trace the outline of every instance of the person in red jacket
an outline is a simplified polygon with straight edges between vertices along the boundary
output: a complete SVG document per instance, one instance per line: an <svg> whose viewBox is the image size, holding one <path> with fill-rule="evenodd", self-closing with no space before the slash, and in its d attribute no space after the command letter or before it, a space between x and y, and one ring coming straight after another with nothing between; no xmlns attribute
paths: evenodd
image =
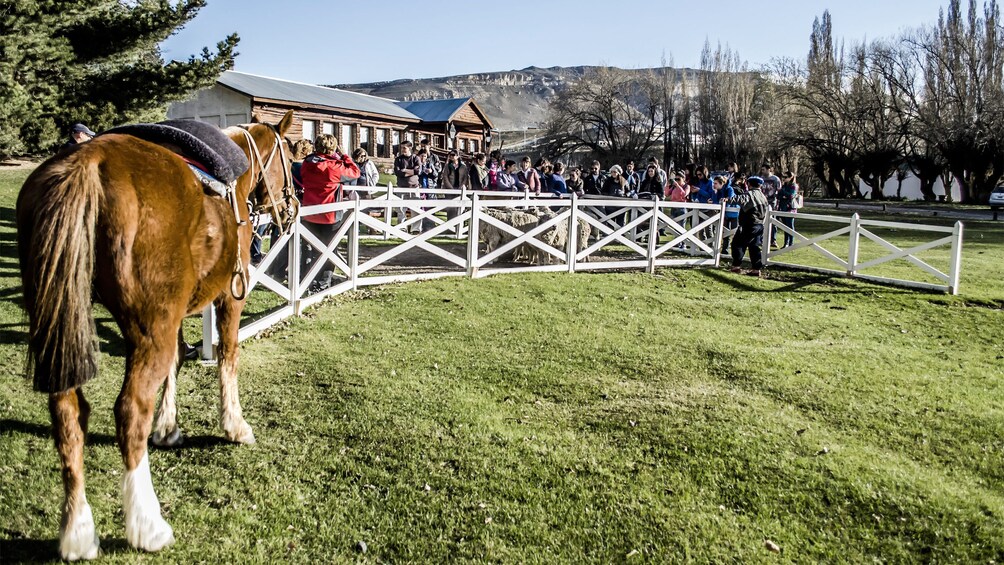
<svg viewBox="0 0 1004 565"><path fill-rule="evenodd" d="M343 198L342 180L356 180L360 175L360 170L348 154L342 154L339 150L338 140L331 134L321 134L315 141L315 151L305 158L299 170L303 186L302 206L308 206L338 202ZM330 244L344 213L326 212L303 217L303 225L323 243ZM328 269L321 272L312 285L317 291L329 287L333 271ZM317 260L321 253L309 245L304 254L305 261L309 264Z"/></svg>

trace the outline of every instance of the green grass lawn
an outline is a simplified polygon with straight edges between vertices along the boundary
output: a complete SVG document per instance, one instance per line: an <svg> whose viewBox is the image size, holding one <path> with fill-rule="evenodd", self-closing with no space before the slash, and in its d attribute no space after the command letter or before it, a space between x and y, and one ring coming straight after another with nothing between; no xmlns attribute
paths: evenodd
<svg viewBox="0 0 1004 565"><path fill-rule="evenodd" d="M153 451L150 458L155 487L178 543L159 554L140 555L125 544L120 488L123 469L114 440L113 402L121 384L123 362L112 322L101 313L102 374L85 388L93 409L86 457L88 492L107 562L590 562L1004 562L1004 229L1000 223L966 223L961 295L952 297L780 269L760 280L719 270L676 269L647 273L505 275L472 281L458 278L372 288L338 297L242 346L241 383L244 412L259 442L250 447L225 444L218 430L216 370L192 363L179 376L179 411L188 442L179 449ZM0 561L54 561L62 490L44 397L21 378L25 349L11 210L24 173L0 172L2 264L0 302ZM779 556L764 547L767 539L781 547Z"/></svg>

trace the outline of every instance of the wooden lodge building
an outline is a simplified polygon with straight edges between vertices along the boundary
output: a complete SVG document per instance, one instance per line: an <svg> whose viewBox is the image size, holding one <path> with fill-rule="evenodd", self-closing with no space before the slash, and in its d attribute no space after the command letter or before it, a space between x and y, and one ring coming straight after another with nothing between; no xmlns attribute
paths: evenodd
<svg viewBox="0 0 1004 565"><path fill-rule="evenodd" d="M491 140L492 122L472 98L438 100L400 101L337 89L265 77L233 71L225 71L213 87L197 92L192 99L170 105L168 112L169 119L194 119L226 127L250 122L252 113L274 124L290 109L294 110L294 122L287 134L292 141L304 138L312 140L321 133L334 134L346 153L362 146L381 166L390 164L402 139L417 143L422 137L430 139L433 149L443 153L454 146L466 157L480 151L488 152Z"/></svg>

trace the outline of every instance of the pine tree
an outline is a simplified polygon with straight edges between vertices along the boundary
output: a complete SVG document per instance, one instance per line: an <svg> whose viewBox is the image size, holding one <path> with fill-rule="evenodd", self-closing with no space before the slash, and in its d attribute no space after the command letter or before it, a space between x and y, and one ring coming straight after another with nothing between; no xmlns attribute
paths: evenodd
<svg viewBox="0 0 1004 565"><path fill-rule="evenodd" d="M84 122L97 131L122 123L162 118L169 102L182 99L195 90L210 86L223 71L232 68L238 37L234 33L218 43L214 54L206 47L200 55L183 62L164 62L158 45L195 16L206 0L183 0L175 4L167 0L3 0L0 4L0 154L47 152L60 143L70 123Z"/></svg>

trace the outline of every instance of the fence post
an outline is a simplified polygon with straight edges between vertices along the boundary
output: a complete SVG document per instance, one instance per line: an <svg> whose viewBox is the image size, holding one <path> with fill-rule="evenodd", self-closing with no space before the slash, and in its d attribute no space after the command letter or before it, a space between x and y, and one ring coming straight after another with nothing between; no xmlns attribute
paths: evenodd
<svg viewBox="0 0 1004 565"><path fill-rule="evenodd" d="M217 361L214 346L214 344L217 340L215 306L211 303L203 311L203 331L201 359L204 363L212 363Z"/></svg>
<svg viewBox="0 0 1004 565"><path fill-rule="evenodd" d="M763 222L763 232L761 238L761 245L762 263L765 268L769 265L771 252L770 241L770 233L773 209L768 205Z"/></svg>
<svg viewBox="0 0 1004 565"><path fill-rule="evenodd" d="M301 219L298 217L292 225L291 236L288 242L287 255L288 260L287 269L287 284L290 292L289 297L290 302L293 307L294 315L298 316L302 315L301 300L302 296L300 286L301 245Z"/></svg>
<svg viewBox="0 0 1004 565"><path fill-rule="evenodd" d="M458 204L455 215L459 216L463 213L464 209L463 205L468 199L466 186L462 186ZM456 239L461 239L464 234L464 223L462 221L456 225L455 234Z"/></svg>
<svg viewBox="0 0 1004 565"><path fill-rule="evenodd" d="M578 210L578 198L576 193L572 191L571 198L567 244L566 254L567 264L567 269L570 274L575 272L578 249L578 239L579 235L578 222L579 211Z"/></svg>
<svg viewBox="0 0 1004 565"><path fill-rule="evenodd" d="M953 237L951 247L951 251L949 275L949 293L953 295L957 295L959 291L963 230L963 222L957 221L954 226Z"/></svg>
<svg viewBox="0 0 1004 565"><path fill-rule="evenodd" d="M389 227L392 223L392 215L393 211L390 202L393 197L393 190L394 186L392 183L388 183L387 190L385 197L387 200L387 205L385 208L384 221ZM390 235L389 230L385 229L383 235L383 239L386 241L390 239Z"/></svg>
<svg viewBox="0 0 1004 565"><path fill-rule="evenodd" d="M859 246L859 224L860 216L856 213L851 216L850 231L849 252L847 272L847 276L852 277L856 276L856 270L858 262Z"/></svg>
<svg viewBox="0 0 1004 565"><path fill-rule="evenodd" d="M637 216L639 212L639 208L634 206L629 206L627 211L624 215L618 214L621 218L625 218L628 224L637 219ZM634 226L631 230L628 236L632 242L637 243L638 237L638 226Z"/></svg>
<svg viewBox="0 0 1004 565"><path fill-rule="evenodd" d="M723 236L723 232L725 228L725 216L726 202L722 201L720 204L719 217L716 229L716 234L713 251L714 261L714 265L717 269L720 265L721 251Z"/></svg>
<svg viewBox="0 0 1004 565"><path fill-rule="evenodd" d="M655 270L655 254L659 237L658 226L659 198L654 196L652 210L652 215L649 222L648 243L648 274L654 274Z"/></svg>
<svg viewBox="0 0 1004 565"><path fill-rule="evenodd" d="M467 258L467 273L469 278L474 278L477 273L477 269L479 236L480 232L479 227L479 204L480 200L479 195L475 193L472 197L472 204L470 213Z"/></svg>
<svg viewBox="0 0 1004 565"><path fill-rule="evenodd" d="M352 226L349 232L348 249L351 284L352 290L357 290L358 285L359 247L359 233L360 229L359 220L359 216L361 208L360 200L355 200L352 212Z"/></svg>

